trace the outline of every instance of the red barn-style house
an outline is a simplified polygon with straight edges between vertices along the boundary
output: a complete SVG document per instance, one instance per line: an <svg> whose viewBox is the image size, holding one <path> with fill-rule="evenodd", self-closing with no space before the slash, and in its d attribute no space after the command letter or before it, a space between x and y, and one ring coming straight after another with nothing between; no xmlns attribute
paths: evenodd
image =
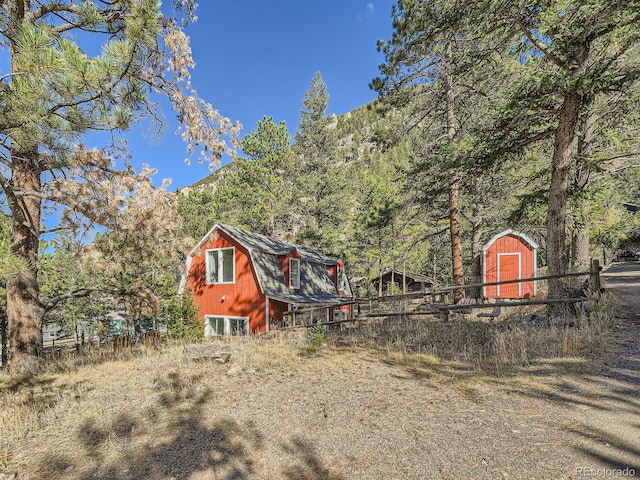
<svg viewBox="0 0 640 480"><path fill-rule="evenodd" d="M494 236L483 248L483 283L497 282L536 277L536 252L538 245L525 234L509 229ZM485 286L482 295L486 298L530 298L536 295L536 281L528 281L501 285Z"/></svg>
<svg viewBox="0 0 640 480"><path fill-rule="evenodd" d="M314 250L229 226L217 224L208 232L187 257L180 293L188 289L192 292L194 301L199 307L199 316L203 319L205 336L226 335L264 332L295 322L296 311L303 309L315 312L315 320L325 321L350 317L353 311L349 302L352 298L351 288L342 262Z"/></svg>

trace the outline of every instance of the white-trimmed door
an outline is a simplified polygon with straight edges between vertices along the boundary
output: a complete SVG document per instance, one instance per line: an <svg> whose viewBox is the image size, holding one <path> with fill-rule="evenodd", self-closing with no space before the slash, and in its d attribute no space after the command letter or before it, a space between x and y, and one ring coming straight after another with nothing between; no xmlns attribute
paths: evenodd
<svg viewBox="0 0 640 480"><path fill-rule="evenodd" d="M514 253L499 253L497 256L497 282L520 279L522 270L521 261L521 255L518 251ZM497 285L497 296L499 297L516 298L521 296L521 283Z"/></svg>

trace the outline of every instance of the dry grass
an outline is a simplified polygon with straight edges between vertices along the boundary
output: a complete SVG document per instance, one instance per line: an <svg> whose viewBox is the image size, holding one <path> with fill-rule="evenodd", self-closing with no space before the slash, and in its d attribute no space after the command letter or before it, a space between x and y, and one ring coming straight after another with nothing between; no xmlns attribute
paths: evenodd
<svg viewBox="0 0 640 480"><path fill-rule="evenodd" d="M225 465L213 475L192 478L225 478L224 471L249 471L253 468L243 442L245 429L233 424L210 425L203 422L205 405L222 400L230 388L216 389L216 380L230 381L240 373L264 380L271 376L309 376L325 361L321 347L312 358L307 353L307 331L295 331L285 334L215 340L211 348L231 351L231 364L192 360L183 354L184 345L170 345L160 349L131 349L108 356L104 353L78 357L70 356L49 364L42 375L28 379L0 377L0 479L4 471L13 472L20 478L163 478L158 470L158 453L142 459L133 454L139 449L187 449L176 436L193 434L192 429L206 441L215 441L220 446L212 455ZM312 465L288 465L289 472L309 472L317 468ZM331 469L321 475L307 478L338 478ZM118 465L133 463L136 470L122 471ZM333 360L338 363L347 355L337 354ZM178 458L188 458L191 453L179 452ZM103 463L111 467L104 471ZM183 478L178 471L176 478Z"/></svg>
<svg viewBox="0 0 640 480"><path fill-rule="evenodd" d="M553 361L581 364L609 341L611 326L610 304L571 327L527 328L510 319L495 325L477 322L451 322L448 326L422 321L388 319L324 338L302 330L251 337L218 339L209 347L231 352L231 362L197 361L183 354L184 345L171 345L158 349L126 350L107 357L105 353L61 359L37 377L27 379L0 377L0 477L27 479L131 479L280 478L289 479L408 478L480 478L488 473L513 476L528 467L526 457L545 458L544 451L523 454L508 433L498 429L528 421L521 413L525 409L539 411L535 399L504 396L499 392L518 390L513 383L487 381L480 373L529 372L526 368L545 360L548 369ZM481 439L488 424L492 429L491 452L511 458L512 465L491 472L470 449L469 438ZM524 424L517 429L532 436L521 445L548 445L546 428ZM424 457L416 446L422 444L447 446ZM448 451L470 456L465 462L447 458ZM571 463L552 460L545 468L564 468ZM489 446L484 439L476 447L486 457ZM558 439L576 433L566 428L559 433Z"/></svg>
<svg viewBox="0 0 640 480"><path fill-rule="evenodd" d="M470 315L448 322L434 321L433 317L390 317L380 320L369 320L359 328L349 330L344 340L354 346L373 345L404 354L418 354L430 356L443 361L461 362L478 372L501 375L555 359L580 359L592 366L596 357L602 357L602 353L613 340L615 305L614 297L605 294L598 304L594 304L591 311L570 312L560 321L529 323L522 321L526 313L533 313L523 307L503 307L503 313L498 322L481 321ZM578 362L564 362L576 367Z"/></svg>

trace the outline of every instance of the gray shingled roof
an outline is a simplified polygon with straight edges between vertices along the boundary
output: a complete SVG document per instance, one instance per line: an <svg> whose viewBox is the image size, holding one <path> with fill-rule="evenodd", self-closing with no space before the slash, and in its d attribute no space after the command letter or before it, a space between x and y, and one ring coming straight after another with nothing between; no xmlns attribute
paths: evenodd
<svg viewBox="0 0 640 480"><path fill-rule="evenodd" d="M261 234L254 233L225 225L218 224L217 227L235 239L249 250L262 252L274 255L284 255L290 252L294 247L299 252L303 261L310 261L324 264L325 265L336 265L338 261L318 251L307 247L296 245L292 243L274 239Z"/></svg>
<svg viewBox="0 0 640 480"><path fill-rule="evenodd" d="M427 275L411 273L404 272L393 269L387 268L382 271L383 276L390 274L393 271L394 275L401 278L403 275L407 278L411 279L415 282L434 284L432 277L427 276ZM376 279L374 277L374 282Z"/></svg>
<svg viewBox="0 0 640 480"><path fill-rule="evenodd" d="M339 296L326 268L329 265L337 265L338 261L315 250L225 225L217 225L218 228L234 239L249 251L257 278L263 293L271 297L288 303L303 304L335 304L344 303L345 299ZM289 289L277 256L288 254L294 248L300 253L300 289L293 291ZM350 287L345 295L350 296L351 292Z"/></svg>

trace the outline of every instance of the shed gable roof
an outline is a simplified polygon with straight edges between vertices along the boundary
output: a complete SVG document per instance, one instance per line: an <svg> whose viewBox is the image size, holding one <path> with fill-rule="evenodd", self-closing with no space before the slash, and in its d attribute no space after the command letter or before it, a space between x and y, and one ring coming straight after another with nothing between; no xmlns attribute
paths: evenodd
<svg viewBox="0 0 640 480"><path fill-rule="evenodd" d="M528 236L526 234L511 229L507 229L491 238L483 248L483 252L486 252L495 242L501 238L509 235L518 238L523 242L530 246L534 250L538 248L538 244Z"/></svg>
<svg viewBox="0 0 640 480"><path fill-rule="evenodd" d="M394 269L387 268L382 271L383 280L385 280L393 274L394 277L402 278L403 276L407 279L414 281L412 282L420 283L433 284L433 279L427 275L404 272ZM376 283L379 282L379 277L375 277L372 282Z"/></svg>

